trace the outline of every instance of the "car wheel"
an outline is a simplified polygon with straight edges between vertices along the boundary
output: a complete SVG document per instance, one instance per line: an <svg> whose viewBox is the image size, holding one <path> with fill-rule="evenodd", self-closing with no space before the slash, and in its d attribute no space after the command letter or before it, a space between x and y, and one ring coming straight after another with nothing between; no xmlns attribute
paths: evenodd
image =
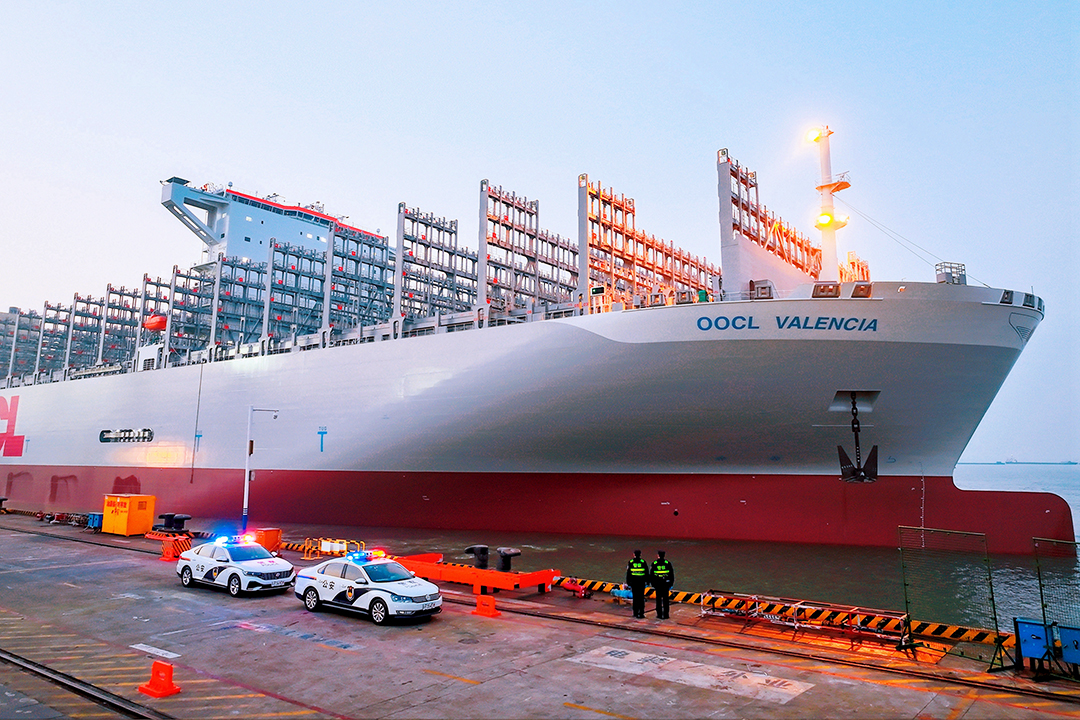
<svg viewBox="0 0 1080 720"><path fill-rule="evenodd" d="M234 574L228 580L227 588L230 595L237 598L241 592L241 581L239 576Z"/></svg>
<svg viewBox="0 0 1080 720"><path fill-rule="evenodd" d="M305 606L307 610L313 612L317 611L321 603L319 597L317 590L310 586L304 593L303 600Z"/></svg>
<svg viewBox="0 0 1080 720"><path fill-rule="evenodd" d="M190 587L192 585L193 581L192 573L190 567L186 566L182 569L181 576L181 580L182 586L186 587Z"/></svg>
<svg viewBox="0 0 1080 720"><path fill-rule="evenodd" d="M377 625L383 625L388 621L389 617L388 609L386 603L380 599L374 599L371 604L370 609L371 620Z"/></svg>

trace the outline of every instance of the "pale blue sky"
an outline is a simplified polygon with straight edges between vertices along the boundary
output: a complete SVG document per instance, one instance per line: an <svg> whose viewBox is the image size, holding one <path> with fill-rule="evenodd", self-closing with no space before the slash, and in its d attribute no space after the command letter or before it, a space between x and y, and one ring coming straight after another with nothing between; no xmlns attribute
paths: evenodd
<svg viewBox="0 0 1080 720"><path fill-rule="evenodd" d="M966 263L970 277L997 287L1032 290L1046 299L1047 315L968 448L964 460L1080 458L1077 227L1080 222L1078 83L1080 20L1075 2L938 2L576 3L7 3L0 31L0 304L40 309L45 300L69 302L74 292L101 295L107 282L136 286L145 272L165 276L196 261L201 244L159 205L159 181L175 174L199 183L232 181L240 191L282 194L288 202L318 201L362 227L392 231L399 201L461 221L461 241L475 248L479 180L483 178L540 201L543 226L567 236L576 234L576 177L582 172L636 199L638 226L719 263L715 153L722 147L759 174L763 202L812 235L818 173L816 149L802 140L809 125L833 127L833 169L851 172L852 187L838 197L944 260ZM870 263L872 278L933 281L933 269L854 214L839 236L839 251L855 250Z"/></svg>

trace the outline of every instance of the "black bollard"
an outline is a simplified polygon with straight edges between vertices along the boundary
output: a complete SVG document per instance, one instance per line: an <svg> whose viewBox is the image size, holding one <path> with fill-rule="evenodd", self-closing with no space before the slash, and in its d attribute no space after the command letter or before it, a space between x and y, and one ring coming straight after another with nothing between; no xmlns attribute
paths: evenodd
<svg viewBox="0 0 1080 720"><path fill-rule="evenodd" d="M511 559L521 554L520 549L509 547L500 547L496 549L499 556L497 568L498 571L507 572L511 572Z"/></svg>
<svg viewBox="0 0 1080 720"><path fill-rule="evenodd" d="M489 548L485 545L474 545L466 548L465 553L474 555L475 559L474 564L477 569L488 569L489 553Z"/></svg>

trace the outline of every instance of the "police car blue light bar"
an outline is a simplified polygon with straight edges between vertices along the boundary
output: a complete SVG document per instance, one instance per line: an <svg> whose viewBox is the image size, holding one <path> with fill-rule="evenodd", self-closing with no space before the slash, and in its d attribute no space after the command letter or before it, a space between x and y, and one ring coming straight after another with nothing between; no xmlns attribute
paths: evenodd
<svg viewBox="0 0 1080 720"><path fill-rule="evenodd" d="M223 546L227 544L249 544L254 543L255 537L249 533L244 535L230 536L220 536L214 540L214 545Z"/></svg>

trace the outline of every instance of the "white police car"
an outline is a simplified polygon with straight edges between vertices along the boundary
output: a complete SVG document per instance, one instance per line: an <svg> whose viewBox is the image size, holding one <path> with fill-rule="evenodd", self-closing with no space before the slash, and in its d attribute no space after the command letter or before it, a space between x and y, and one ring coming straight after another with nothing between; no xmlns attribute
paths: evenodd
<svg viewBox="0 0 1080 720"><path fill-rule="evenodd" d="M278 590L287 588L294 580L295 570L292 564L273 555L253 540L251 535L237 537L220 537L213 542L203 544L181 553L178 560L176 570L184 587L190 587L196 583L225 587L232 596L238 596L242 592Z"/></svg>
<svg viewBox="0 0 1080 720"><path fill-rule="evenodd" d="M375 624L384 624L392 617L420 617L433 615L441 611L442 598L438 587L432 583L416 577L407 569L378 550L353 552L343 557L325 561L313 567L301 569L297 572L295 594L310 612L324 605L366 613Z"/></svg>

